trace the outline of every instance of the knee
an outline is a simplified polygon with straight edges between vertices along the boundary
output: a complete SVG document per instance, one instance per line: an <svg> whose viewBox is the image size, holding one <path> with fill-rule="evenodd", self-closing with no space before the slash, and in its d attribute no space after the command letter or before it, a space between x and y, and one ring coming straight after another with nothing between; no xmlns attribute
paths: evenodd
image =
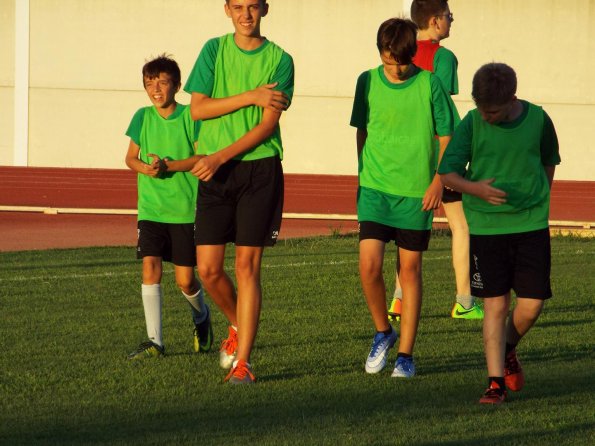
<svg viewBox="0 0 595 446"><path fill-rule="evenodd" d="M259 266L255 264L249 259L240 258L236 258L235 269L236 278L239 282L246 281L259 280L259 276L260 272L259 270Z"/></svg>
<svg viewBox="0 0 595 446"><path fill-rule="evenodd" d="M203 283L207 285L216 281L225 274L223 269L219 267L214 267L209 265L203 264L202 265L199 261L198 272L200 279Z"/></svg>
<svg viewBox="0 0 595 446"><path fill-rule="evenodd" d="M176 283L178 287L181 291L187 295L192 295L196 293L198 289L198 283L195 277L191 277L189 278L185 277L183 278L176 278Z"/></svg>
<svg viewBox="0 0 595 446"><path fill-rule="evenodd" d="M383 280L382 269L382 265L377 262L369 260L360 260L360 265L359 265L361 281L366 282L373 282Z"/></svg>

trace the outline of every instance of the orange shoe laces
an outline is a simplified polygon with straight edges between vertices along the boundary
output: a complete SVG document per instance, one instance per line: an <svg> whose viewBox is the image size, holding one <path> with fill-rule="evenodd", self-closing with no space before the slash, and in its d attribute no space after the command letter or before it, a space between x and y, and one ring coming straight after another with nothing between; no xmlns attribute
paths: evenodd
<svg viewBox="0 0 595 446"><path fill-rule="evenodd" d="M234 355L237 349L238 340L237 337L237 331L230 326L228 329L229 333L228 338L223 341L221 345L220 351L225 351L229 356Z"/></svg>
<svg viewBox="0 0 595 446"><path fill-rule="evenodd" d="M250 378L252 382L257 380L251 371L247 363L243 360L239 360L236 366L232 368L226 377L225 376L224 382L228 381L231 377L235 377L239 380L244 380L247 374Z"/></svg>

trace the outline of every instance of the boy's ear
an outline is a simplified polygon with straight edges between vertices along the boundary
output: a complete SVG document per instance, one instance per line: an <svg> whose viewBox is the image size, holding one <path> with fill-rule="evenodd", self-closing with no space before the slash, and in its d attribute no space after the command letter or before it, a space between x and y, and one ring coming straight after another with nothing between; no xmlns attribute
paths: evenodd
<svg viewBox="0 0 595 446"><path fill-rule="evenodd" d="M176 95L180 90L181 86L181 82L179 83L178 84L176 90Z"/></svg>
<svg viewBox="0 0 595 446"><path fill-rule="evenodd" d="M263 11L261 15L261 17L265 17L268 13L269 9L269 5L267 1L265 0L263 0Z"/></svg>

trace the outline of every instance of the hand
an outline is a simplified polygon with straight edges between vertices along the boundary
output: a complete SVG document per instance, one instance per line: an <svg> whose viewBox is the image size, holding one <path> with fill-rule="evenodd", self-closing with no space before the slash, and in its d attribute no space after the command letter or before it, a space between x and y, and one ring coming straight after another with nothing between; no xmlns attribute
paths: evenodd
<svg viewBox="0 0 595 446"><path fill-rule="evenodd" d="M268 84L258 87L250 92L253 95L251 100L254 105L258 106L278 112L281 112L287 109L289 102L287 95L284 92L275 90L273 89L278 85L278 81L274 83Z"/></svg>
<svg viewBox="0 0 595 446"><path fill-rule="evenodd" d="M152 154L148 154L147 156L152 159L151 163L144 163L143 168L143 173L151 177L155 178L159 177L162 172L161 167L160 169L161 164L161 160L158 155Z"/></svg>
<svg viewBox="0 0 595 446"><path fill-rule="evenodd" d="M507 195L505 191L492 187L491 185L495 180L495 178L491 178L475 182L474 187L474 195L475 195L491 204L496 205L500 205L506 203L506 199L505 198Z"/></svg>
<svg viewBox="0 0 595 446"><path fill-rule="evenodd" d="M441 182L439 176L435 175L434 179L426 191L422 200L422 210L425 211L436 209L440 206L442 197L443 190L443 186Z"/></svg>
<svg viewBox="0 0 595 446"><path fill-rule="evenodd" d="M202 181L209 181L214 175L220 167L222 163L217 156L217 154L213 154L200 158L191 170L191 173Z"/></svg>

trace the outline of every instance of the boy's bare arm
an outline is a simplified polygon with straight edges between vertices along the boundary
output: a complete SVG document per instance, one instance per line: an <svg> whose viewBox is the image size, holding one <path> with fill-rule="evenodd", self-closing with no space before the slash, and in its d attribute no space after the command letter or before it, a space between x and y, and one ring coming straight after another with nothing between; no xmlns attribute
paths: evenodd
<svg viewBox="0 0 595 446"><path fill-rule="evenodd" d="M169 172L186 172L190 171L199 160L206 155L194 155L188 158L180 160L173 160L167 157L162 160L165 164L165 170Z"/></svg>
<svg viewBox="0 0 595 446"><path fill-rule="evenodd" d="M555 171L556 166L544 166L544 169L548 180L549 186L550 190L551 189L553 182Z"/></svg>
<svg viewBox="0 0 595 446"><path fill-rule="evenodd" d="M505 203L507 193L490 185L495 181L495 178L488 179L477 181L470 181L464 178L456 172L451 172L449 173L440 175L441 180L444 185L454 190L467 194L476 196L494 205L499 205Z"/></svg>
<svg viewBox="0 0 595 446"><path fill-rule="evenodd" d="M273 134L278 124L281 113L265 109L263 115L261 122L236 141L227 147L213 154L201 158L190 171L202 181L209 181L213 176L222 164L243 153L257 146Z"/></svg>
<svg viewBox="0 0 595 446"><path fill-rule="evenodd" d="M287 109L289 102L287 95L283 91L273 90L279 83L273 83L261 86L249 91L236 95L223 98L212 98L204 94L193 92L191 98L191 115L194 120L202 120L216 118L231 113L244 107L255 105L276 112L281 112Z"/></svg>
<svg viewBox="0 0 595 446"><path fill-rule="evenodd" d="M436 209L440 206L443 192L443 185L438 174L436 173L422 200L422 210L425 211ZM439 165L445 150L451 139L451 134L446 136L439 136L439 148L438 165Z"/></svg>
<svg viewBox="0 0 595 446"><path fill-rule="evenodd" d="M153 156L153 160L150 165L139 159L140 147L131 139L127 153L125 158L125 162L128 167L132 170L138 173L144 174L153 177L157 177L160 173L159 162L159 158L152 155L148 156Z"/></svg>

